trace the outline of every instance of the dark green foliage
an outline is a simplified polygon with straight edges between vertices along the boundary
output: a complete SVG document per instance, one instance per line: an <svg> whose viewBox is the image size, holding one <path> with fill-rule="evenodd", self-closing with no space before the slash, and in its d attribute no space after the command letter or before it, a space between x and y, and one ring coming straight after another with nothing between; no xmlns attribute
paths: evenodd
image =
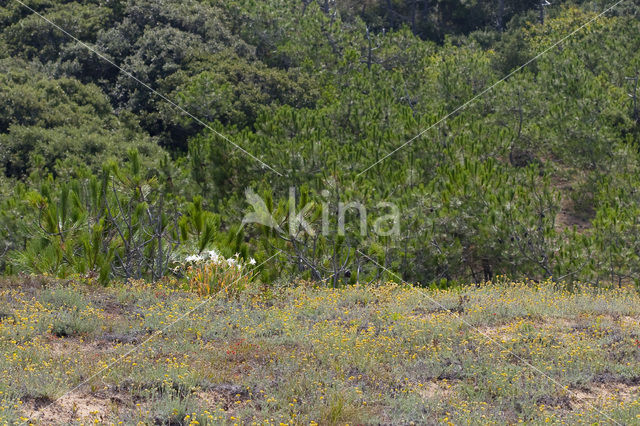
<svg viewBox="0 0 640 426"><path fill-rule="evenodd" d="M0 97L4 100L0 105L0 162L7 176L22 178L33 172L44 173L53 172L57 175L67 176L73 173L74 168L81 166L97 172L108 158L115 158L121 161L126 157L127 150L135 146L144 156L147 167L152 164L151 159L160 157L162 150L134 124L126 122L115 115L109 101L98 87L92 84L85 85L72 78L49 79L34 67L20 61L4 60L2 66L3 72L0 76ZM28 70L19 70L26 66Z"/></svg>
<svg viewBox="0 0 640 426"><path fill-rule="evenodd" d="M315 1L160 1L72 2L40 0L28 4L126 70L122 72L14 2L0 6L0 257L0 270L42 272L63 276L78 274L104 282L113 277L159 279L188 256L215 247L227 256L274 260L260 270L265 281L298 276L337 285L380 279L407 280L440 286L493 279L498 275L623 283L639 279L637 169L639 127L635 78L640 68L640 22L633 4L595 21L520 70L522 65L597 15L602 6L552 4L541 18L537 2ZM395 225L376 221L392 210L390 202L401 212L397 233L372 233L374 227ZM274 216L270 226L242 221L258 205L263 217ZM298 216L317 232L304 232L289 225ZM368 216L361 222L354 201L366 207ZM353 207L341 216L340 202ZM256 157L283 175L271 173Z"/></svg>
<svg viewBox="0 0 640 426"><path fill-rule="evenodd" d="M224 51L214 55L207 55L197 59L189 73L179 72L162 84L174 88L171 98L179 100L179 105L206 122L219 121L226 124L232 123L242 127L253 125L259 114L263 112L271 112L275 107L286 104L299 108L313 107L319 93L309 77L294 71L287 72L267 67L259 61L251 62L229 51ZM163 109L167 112L169 124L177 124L190 120L170 105L165 105Z"/></svg>
<svg viewBox="0 0 640 426"><path fill-rule="evenodd" d="M72 41L62 32L35 14L29 14L28 16L9 26L3 31L2 36L9 49L10 54L28 59L38 58L43 62L52 61L57 58L59 49L65 44ZM57 5L47 9L41 13L46 18L76 37L89 42L95 41L96 34L109 23L111 11L107 8L92 4L84 5L74 2Z"/></svg>

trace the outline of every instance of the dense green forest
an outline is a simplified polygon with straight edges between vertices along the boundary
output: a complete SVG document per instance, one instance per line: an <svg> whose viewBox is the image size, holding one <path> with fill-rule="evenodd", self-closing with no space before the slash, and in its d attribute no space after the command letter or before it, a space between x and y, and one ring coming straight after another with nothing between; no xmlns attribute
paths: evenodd
<svg viewBox="0 0 640 426"><path fill-rule="evenodd" d="M425 0L230 0L86 0L1 0L0 13L0 274L33 273L63 277L74 276L97 282L180 275L185 258L212 250L257 263L262 282L298 278L327 281L332 285L385 278L441 286L495 279L499 275L616 285L640 280L640 87L640 3L630 0L573 2ZM356 208L341 218L339 203L360 203L368 209L364 233ZM298 216L318 232L284 232ZM242 221L248 214L272 214L273 226ZM400 223L379 220L396 208Z"/></svg>

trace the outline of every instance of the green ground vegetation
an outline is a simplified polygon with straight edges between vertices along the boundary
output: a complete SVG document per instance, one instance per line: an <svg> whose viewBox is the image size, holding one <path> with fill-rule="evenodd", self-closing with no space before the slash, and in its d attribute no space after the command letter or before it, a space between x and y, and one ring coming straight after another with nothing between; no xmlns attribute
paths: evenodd
<svg viewBox="0 0 640 426"><path fill-rule="evenodd" d="M519 2L401 1L388 2L278 1L65 1L37 0L25 4L78 39L72 39L17 1L5 1L0 7L0 270L5 274L32 273L61 277L90 276L104 284L113 279L158 279L168 275L186 257L211 249L259 262L277 256L257 271L265 283L293 277L329 279L332 286L359 280L384 279L443 285L489 280L501 274L522 278L625 284L638 281L640 260L638 174L640 24L637 3L625 1L598 18L609 5L603 2L554 2L541 16L537 3ZM277 221L286 222L291 186L298 206L314 201L306 219L319 230L320 206L327 204L329 229L336 230L338 202L361 202L369 208L368 225L387 211L379 203L394 203L402 214L399 232L392 235L360 234L356 214L348 214L346 233L288 238L252 224L241 226L244 215L252 210L244 197L246 188L261 196ZM583 25L582 29L523 68L519 67ZM382 162L372 165L425 129L430 129ZM216 131L265 163L261 164L217 134ZM515 71L512 76L485 93L486 88ZM477 95L475 102L455 110Z"/></svg>

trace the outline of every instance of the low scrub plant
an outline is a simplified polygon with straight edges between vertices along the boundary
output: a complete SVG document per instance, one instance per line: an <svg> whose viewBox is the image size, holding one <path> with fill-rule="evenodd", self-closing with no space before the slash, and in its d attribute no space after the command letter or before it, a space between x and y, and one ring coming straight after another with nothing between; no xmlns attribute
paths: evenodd
<svg viewBox="0 0 640 426"><path fill-rule="evenodd" d="M251 283L254 277L253 272L250 267L256 263L254 259L244 262L238 254L228 258L226 258L215 250L211 250L199 255L194 255L187 257L185 261L186 267L186 275L190 290L202 295L222 294L226 296L236 296L243 292Z"/></svg>

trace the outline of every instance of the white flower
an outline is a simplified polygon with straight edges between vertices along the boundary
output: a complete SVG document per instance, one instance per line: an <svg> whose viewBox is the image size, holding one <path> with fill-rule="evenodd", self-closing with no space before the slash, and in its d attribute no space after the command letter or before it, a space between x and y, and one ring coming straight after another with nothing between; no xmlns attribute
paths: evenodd
<svg viewBox="0 0 640 426"><path fill-rule="evenodd" d="M248 261L249 265L255 265L257 263L255 259L254 258L250 258L249 263Z"/></svg>
<svg viewBox="0 0 640 426"><path fill-rule="evenodd" d="M191 255L186 257L185 261L189 263L192 262L196 262L201 260L201 257L197 255Z"/></svg>
<svg viewBox="0 0 640 426"><path fill-rule="evenodd" d="M218 262L219 260L220 255L219 254L216 250L210 250L208 253L210 259L214 261L214 262Z"/></svg>

